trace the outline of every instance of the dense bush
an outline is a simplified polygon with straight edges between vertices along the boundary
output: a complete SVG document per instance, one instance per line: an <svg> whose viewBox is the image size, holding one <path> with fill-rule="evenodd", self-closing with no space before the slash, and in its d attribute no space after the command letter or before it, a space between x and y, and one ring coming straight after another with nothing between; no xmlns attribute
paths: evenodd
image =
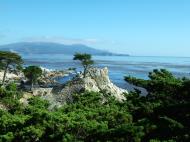
<svg viewBox="0 0 190 142"><path fill-rule="evenodd" d="M48 102L37 97L30 99L28 106L24 108L19 110L20 111L10 108L9 109L10 112L5 111L1 111L0 116L0 128L1 126L0 135L1 140L9 141L10 140L17 141L91 141L118 140L123 141L127 138L131 140L137 140L142 134L137 130L142 130L142 128L137 126L133 126L132 120L132 116L127 112L123 105L119 103L112 98L109 98L108 102L104 103L102 101L103 96L100 94L92 92L85 92L87 93L77 94L73 96L73 102L62 107L62 108L52 111L48 110Z"/></svg>
<svg viewBox="0 0 190 142"><path fill-rule="evenodd" d="M143 80L130 77L124 78L129 82L146 88L148 92L148 96L141 96L137 91L126 95L127 100L121 103L117 101L112 97L106 94L91 92L86 92L73 95L73 101L58 109L53 110L49 110L49 104L48 102L37 97L31 98L27 106L21 105L18 100L21 96L21 94L16 88L15 84L11 84L4 88L0 88L0 95L1 99L0 103L7 105L7 110L0 110L0 141L42 141L46 142L59 141L57 142L67 141L71 142L76 141L93 141L91 142L99 141L106 142L104 141L123 142L138 142L142 141L147 142L159 142L190 141L190 113L189 109L190 105L190 88L189 90L190 80L186 79L181 79L175 78L172 74L165 70L154 70L149 76L150 80Z"/></svg>
<svg viewBox="0 0 190 142"><path fill-rule="evenodd" d="M149 74L149 80L137 79L133 77L125 77L125 80L129 82L138 86L141 86L147 89L148 93L147 97L143 97L139 95L129 95L128 98L130 114L133 116L134 123L144 126L145 130L145 134L142 141L147 141L151 139L162 140L185 141L190 141L190 113L189 109L190 105L190 80L186 78L179 79L175 77L169 72L163 69L159 70L155 70Z"/></svg>

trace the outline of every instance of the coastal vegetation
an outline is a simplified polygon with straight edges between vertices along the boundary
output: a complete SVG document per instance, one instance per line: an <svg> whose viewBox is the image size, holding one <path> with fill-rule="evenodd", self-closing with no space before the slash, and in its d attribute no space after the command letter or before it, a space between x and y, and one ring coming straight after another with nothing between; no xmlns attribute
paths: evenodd
<svg viewBox="0 0 190 142"><path fill-rule="evenodd" d="M2 85L4 85L6 76L8 70L13 69L13 70L16 69L20 69L21 65L23 62L22 58L21 57L21 56L16 53L11 52L7 51L0 51L0 69L1 67L4 71L4 73L2 81Z"/></svg>
<svg viewBox="0 0 190 142"><path fill-rule="evenodd" d="M189 109L190 105L190 79L186 78L177 78L168 71L164 69L150 71L148 80L140 79L133 77L127 75L124 79L130 83L145 88L148 93L146 96L142 96L140 91L136 90L128 93L124 93L126 100L119 101L113 96L103 90L99 92L96 92L81 90L81 92L76 94L72 94L72 100L57 108L50 109L50 102L38 96L33 96L27 100L27 104L23 104L20 100L25 93L19 85L12 82L3 85L5 86L0 88L0 141L5 142L13 142L17 141L22 142L30 141L37 142L50 142L54 141L59 142L71 142L76 141L97 142L95 141L104 142L171 142L186 142L190 141L190 113ZM37 78L42 74L39 68L35 66L29 66L24 69L24 73L27 78L33 82L36 82ZM82 64L88 62L87 66L92 64L91 56L84 54L76 54L73 59L80 60ZM0 60L1 64L6 60ZM21 63L20 57L18 62L15 63Z"/></svg>
<svg viewBox="0 0 190 142"><path fill-rule="evenodd" d="M94 62L91 58L92 58L90 54L85 54L87 53L82 54L80 53L76 53L74 56L73 60L79 60L81 63L84 69L83 74L83 75L85 79L88 70L91 65L95 63Z"/></svg>
<svg viewBox="0 0 190 142"><path fill-rule="evenodd" d="M31 86L32 89L33 87L33 86L36 82L37 84L38 79L42 74L42 69L40 67L36 66L30 66L26 67L23 71L25 76L28 80Z"/></svg>

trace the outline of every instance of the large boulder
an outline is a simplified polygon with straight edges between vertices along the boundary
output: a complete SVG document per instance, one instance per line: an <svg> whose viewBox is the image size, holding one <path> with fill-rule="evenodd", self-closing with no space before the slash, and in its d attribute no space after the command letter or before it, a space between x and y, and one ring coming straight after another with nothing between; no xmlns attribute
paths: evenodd
<svg viewBox="0 0 190 142"><path fill-rule="evenodd" d="M106 68L101 69L95 68L91 68L88 72L87 76L84 78L81 76L75 79L74 79L68 83L67 84L67 85L62 86L62 88L57 89L57 93L58 91L59 95L64 96L64 100L65 98L65 96L67 96L66 99L72 100L71 94L75 93L79 93L81 91L87 91L102 92L108 94L115 97L118 101L122 101L126 99L124 95L124 93L128 93L128 91L120 88L113 84L110 80L108 74L108 68L104 67Z"/></svg>

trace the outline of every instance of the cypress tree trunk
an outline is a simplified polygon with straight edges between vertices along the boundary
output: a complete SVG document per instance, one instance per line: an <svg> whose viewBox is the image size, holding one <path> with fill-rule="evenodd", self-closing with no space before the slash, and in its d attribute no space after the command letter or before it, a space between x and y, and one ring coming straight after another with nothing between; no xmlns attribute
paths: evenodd
<svg viewBox="0 0 190 142"><path fill-rule="evenodd" d="M9 64L8 62L5 67L5 69L2 82L2 86L4 86L6 76Z"/></svg>
<svg viewBox="0 0 190 142"><path fill-rule="evenodd" d="M33 79L31 82L31 92L33 89Z"/></svg>
<svg viewBox="0 0 190 142"><path fill-rule="evenodd" d="M84 71L83 75L84 73L84 78L86 78L87 70L87 66L84 66Z"/></svg>

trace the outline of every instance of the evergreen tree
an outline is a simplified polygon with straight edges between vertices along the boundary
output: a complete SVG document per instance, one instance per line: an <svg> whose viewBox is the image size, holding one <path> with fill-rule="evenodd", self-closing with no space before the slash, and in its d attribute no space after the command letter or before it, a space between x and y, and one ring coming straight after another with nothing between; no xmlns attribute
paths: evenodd
<svg viewBox="0 0 190 142"><path fill-rule="evenodd" d="M87 53L82 54L80 53L76 53L74 56L73 60L77 60L81 61L81 63L84 69L83 76L84 74L84 78L85 78L88 70L91 65L95 63L94 62L91 58L92 58L90 54L85 54Z"/></svg>
<svg viewBox="0 0 190 142"><path fill-rule="evenodd" d="M7 51L0 51L0 65L2 69L3 67L4 73L2 81L2 85L4 85L7 72L9 69L16 69L21 66L21 65L23 62L22 58L21 57L21 56L16 53L11 52Z"/></svg>
<svg viewBox="0 0 190 142"><path fill-rule="evenodd" d="M29 66L24 69L24 74L26 77L26 79L27 77L31 85L31 89L32 89L34 84L37 83L38 78L42 75L42 69L40 67L36 66Z"/></svg>

